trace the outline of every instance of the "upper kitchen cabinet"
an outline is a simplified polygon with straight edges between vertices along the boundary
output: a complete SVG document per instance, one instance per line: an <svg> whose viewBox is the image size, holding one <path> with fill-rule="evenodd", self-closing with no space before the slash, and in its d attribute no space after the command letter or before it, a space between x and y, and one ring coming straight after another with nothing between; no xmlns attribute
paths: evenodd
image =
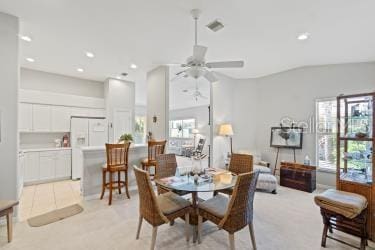
<svg viewBox="0 0 375 250"><path fill-rule="evenodd" d="M51 107L48 105L44 105L34 104L32 105L33 127L33 131L38 132L50 132L51 130Z"/></svg>
<svg viewBox="0 0 375 250"><path fill-rule="evenodd" d="M51 128L52 132L69 132L70 130L70 122L71 110L69 107L59 106L51 106Z"/></svg>
<svg viewBox="0 0 375 250"><path fill-rule="evenodd" d="M90 116L90 112L89 109L86 108L74 107L72 108L71 109L71 115L74 116L83 116L85 117Z"/></svg>
<svg viewBox="0 0 375 250"><path fill-rule="evenodd" d="M32 119L32 104L24 103L20 103L19 106L19 114L18 112L19 119L19 123L18 124L20 133L21 132L28 132L32 131Z"/></svg>

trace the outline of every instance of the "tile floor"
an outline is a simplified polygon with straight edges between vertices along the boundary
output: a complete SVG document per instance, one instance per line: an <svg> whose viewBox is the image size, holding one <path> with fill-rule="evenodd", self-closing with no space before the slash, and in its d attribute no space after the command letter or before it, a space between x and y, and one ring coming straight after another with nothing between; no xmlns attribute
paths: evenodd
<svg viewBox="0 0 375 250"><path fill-rule="evenodd" d="M20 201L19 210L19 220L22 221L27 220L27 219L50 211L77 203L81 202L82 199L80 195L80 181L65 180L67 181L62 181L29 186L25 186L22 193Z"/></svg>

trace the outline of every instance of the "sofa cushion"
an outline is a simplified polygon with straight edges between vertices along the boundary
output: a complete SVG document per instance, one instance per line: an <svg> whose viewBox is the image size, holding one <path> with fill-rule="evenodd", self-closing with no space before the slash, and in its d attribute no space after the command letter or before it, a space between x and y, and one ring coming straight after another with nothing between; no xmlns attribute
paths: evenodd
<svg viewBox="0 0 375 250"><path fill-rule="evenodd" d="M258 172L263 173L270 174L271 173L271 169L265 166L260 165L256 164L254 164L253 167L253 171L260 171Z"/></svg>

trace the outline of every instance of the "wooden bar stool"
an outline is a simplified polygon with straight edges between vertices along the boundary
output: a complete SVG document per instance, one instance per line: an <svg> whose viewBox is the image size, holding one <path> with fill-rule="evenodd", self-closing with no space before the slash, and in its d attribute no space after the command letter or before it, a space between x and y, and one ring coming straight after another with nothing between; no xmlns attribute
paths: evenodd
<svg viewBox="0 0 375 250"><path fill-rule="evenodd" d="M0 199L0 217L5 216L6 216L7 224L7 228L8 242L10 243L12 240L13 232L12 234L13 228L13 224L12 220L13 216L13 207L17 205L18 205L19 202L17 201L5 200L1 201Z"/></svg>
<svg viewBox="0 0 375 250"><path fill-rule="evenodd" d="M157 167L156 157L159 155L164 154L166 144L166 140L162 140L164 141L148 141L148 158L146 158L141 161L142 169L148 172L149 172L150 167L154 167L155 169L155 173L156 175Z"/></svg>
<svg viewBox="0 0 375 250"><path fill-rule="evenodd" d="M128 188L128 158L129 148L131 143L129 142L120 144L106 144L107 164L103 165L102 172L103 180L102 187L102 191L100 199L103 199L104 194L106 189L109 189L109 205L113 204L112 203L112 190L117 188L120 195L121 193L121 188L125 187L127 197L130 199ZM121 182L121 172L125 172L125 180ZM113 174L117 173L117 180L113 180ZM109 180L107 183L107 173L109 173Z"/></svg>

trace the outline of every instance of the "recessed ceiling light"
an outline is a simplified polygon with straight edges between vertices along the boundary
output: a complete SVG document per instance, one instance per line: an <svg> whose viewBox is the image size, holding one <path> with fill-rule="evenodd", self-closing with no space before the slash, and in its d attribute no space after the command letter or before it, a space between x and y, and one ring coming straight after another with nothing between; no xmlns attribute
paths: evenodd
<svg viewBox="0 0 375 250"><path fill-rule="evenodd" d="M25 59L29 62L35 62L35 60L36 59L32 58L29 57Z"/></svg>
<svg viewBox="0 0 375 250"><path fill-rule="evenodd" d="M306 40L310 37L310 33L304 32L306 33L302 33L297 36L297 39L300 40Z"/></svg>
<svg viewBox="0 0 375 250"><path fill-rule="evenodd" d="M132 69L136 69L137 67L137 65L133 63L130 65L131 70Z"/></svg>
<svg viewBox="0 0 375 250"><path fill-rule="evenodd" d="M78 73L79 72L83 72L85 70L81 68L77 68Z"/></svg>
<svg viewBox="0 0 375 250"><path fill-rule="evenodd" d="M85 53L88 58L94 58L95 54L94 56L94 53L88 51L86 52Z"/></svg>
<svg viewBox="0 0 375 250"><path fill-rule="evenodd" d="M20 38L25 41L27 42L31 42L32 41L31 37L24 35L20 35Z"/></svg>

